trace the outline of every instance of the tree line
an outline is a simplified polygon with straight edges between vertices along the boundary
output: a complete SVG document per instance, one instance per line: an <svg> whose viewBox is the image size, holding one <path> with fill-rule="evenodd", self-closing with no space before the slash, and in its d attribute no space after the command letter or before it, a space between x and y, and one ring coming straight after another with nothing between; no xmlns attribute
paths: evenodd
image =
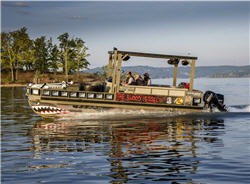
<svg viewBox="0 0 250 184"><path fill-rule="evenodd" d="M85 46L85 42L80 38L70 38L69 34L65 33L56 37L60 44L53 44L52 38L46 39L45 35L35 39L30 38L27 32L27 28L25 27L11 32L1 32L1 71L7 71L11 72L11 77L13 82L17 80L18 71L22 70L27 71L33 71L41 74L54 72L55 74L59 71L65 72L66 78L67 81L69 75L67 74L77 72L78 76L80 71L82 69L88 68L89 63L86 59L90 54L87 53L88 49L89 48Z"/></svg>

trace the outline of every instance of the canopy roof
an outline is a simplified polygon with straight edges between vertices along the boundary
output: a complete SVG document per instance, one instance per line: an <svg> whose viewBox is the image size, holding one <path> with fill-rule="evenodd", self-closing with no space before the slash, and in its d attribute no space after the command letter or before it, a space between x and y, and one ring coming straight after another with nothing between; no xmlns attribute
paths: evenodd
<svg viewBox="0 0 250 184"><path fill-rule="evenodd" d="M118 55L119 54L126 55L126 54L130 56L145 57L156 58L171 59L192 59L196 60L198 59L197 57L187 56L170 55L161 54L147 53L136 52L124 51L123 51L117 50ZM114 51L110 51L107 53L111 54L114 54Z"/></svg>

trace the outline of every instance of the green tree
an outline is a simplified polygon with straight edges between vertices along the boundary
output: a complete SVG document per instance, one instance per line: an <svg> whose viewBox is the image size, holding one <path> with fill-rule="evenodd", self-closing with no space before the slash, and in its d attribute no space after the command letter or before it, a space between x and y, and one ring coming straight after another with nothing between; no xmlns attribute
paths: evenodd
<svg viewBox="0 0 250 184"><path fill-rule="evenodd" d="M81 39L79 38L75 38L77 39L75 40L76 44L74 52L76 64L77 75L79 76L79 71L84 68L84 69L88 68L89 63L86 59L86 57L90 56L91 55L86 53L88 49L89 48L84 45L85 42Z"/></svg>
<svg viewBox="0 0 250 184"><path fill-rule="evenodd" d="M26 56L30 55L27 53L32 53L30 49L31 49L32 42L29 37L27 33L27 28L24 27L19 30L14 31L7 33L3 32L2 34L1 32L1 65L6 68L7 68L11 71L12 81L16 81L17 77L17 73L18 69L22 68L25 64L29 58Z"/></svg>
<svg viewBox="0 0 250 184"><path fill-rule="evenodd" d="M65 33L57 37L59 41L59 46L53 44L51 38L47 41L45 36L42 36L33 40L30 39L27 33L27 29L24 27L18 30L10 32L1 32L1 70L9 70L11 73L12 81L16 81L17 75L19 69L32 70L36 70L36 73L46 73L51 69L55 74L61 66L66 76L66 80L68 80L68 73L77 71L78 76L80 71L80 70L88 67L89 63L86 59L89 55L87 52L88 48L85 46L85 42L79 38L69 38L69 34Z"/></svg>
<svg viewBox="0 0 250 184"><path fill-rule="evenodd" d="M74 52L72 50L73 47L75 47L75 43L73 39L69 39L69 34L67 33L61 34L63 35L58 36L58 40L60 41L59 48L59 56L61 57L61 61L64 65L63 70L65 73L66 77L66 81L68 81L68 73L70 65L69 64L72 54L74 54Z"/></svg>
<svg viewBox="0 0 250 184"><path fill-rule="evenodd" d="M2 32L1 35L1 71L5 70L9 70L11 69L10 64L11 56L13 55L9 55L8 48L8 42L10 38L9 39L10 35L8 33Z"/></svg>
<svg viewBox="0 0 250 184"><path fill-rule="evenodd" d="M108 65L104 65L100 68L102 68L102 74L106 79L108 75Z"/></svg>
<svg viewBox="0 0 250 184"><path fill-rule="evenodd" d="M88 57L90 55L86 53L88 49L84 44L85 42L79 38L74 39L70 39L68 33L64 33L58 37L59 42L60 40L59 49L59 55L61 59L61 61L63 65L63 72L64 70L66 76L66 80L68 80L68 73L71 72L77 71L77 72L79 76L79 73L80 69L88 67L89 63L86 59L87 55Z"/></svg>
<svg viewBox="0 0 250 184"><path fill-rule="evenodd" d="M32 58L32 55L31 55L33 52L31 47L32 45L32 41L29 37L28 33L27 32L27 28L24 27L19 30L11 32L11 34L14 39L14 45L16 57L16 79L18 79L18 71L19 69L23 69L24 64L30 61L30 58Z"/></svg>
<svg viewBox="0 0 250 184"><path fill-rule="evenodd" d="M34 69L39 71L40 73L44 73L48 72L48 66L49 68L48 59L49 54L48 52L48 48L45 36L41 36L41 37L34 40L34 42L33 46L35 59L33 65Z"/></svg>
<svg viewBox="0 0 250 184"><path fill-rule="evenodd" d="M30 49L29 48L26 52L25 51L23 56L24 60L22 63L21 63L23 67L24 67L26 71L30 71L33 70L33 63L36 58L35 57L35 51L32 47L32 45Z"/></svg>
<svg viewBox="0 0 250 184"><path fill-rule="evenodd" d="M59 59L59 52L58 48L56 44L53 45L51 37L50 40L48 42L48 52L49 56L48 61L49 61L48 65L49 63L49 68L52 69L53 73L56 74L58 69L59 69L60 65L60 62L58 61Z"/></svg>

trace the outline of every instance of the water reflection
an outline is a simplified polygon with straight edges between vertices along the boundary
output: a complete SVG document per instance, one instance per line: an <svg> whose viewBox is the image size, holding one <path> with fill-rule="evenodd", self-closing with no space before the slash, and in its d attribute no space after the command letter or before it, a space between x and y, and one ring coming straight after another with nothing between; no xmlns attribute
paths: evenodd
<svg viewBox="0 0 250 184"><path fill-rule="evenodd" d="M237 113L200 114L180 115L168 117L168 113L161 117L149 117L152 119L145 119L144 114L128 120L90 121L84 120L53 121L43 120L37 115L33 113L27 102L25 95L25 88L1 88L1 155L2 183L17 183L21 184L32 183L137 183L249 183L249 162L246 161L249 156L249 113L238 109ZM242 89L236 97L237 101L241 100Z"/></svg>
<svg viewBox="0 0 250 184"><path fill-rule="evenodd" d="M192 177L195 175L200 163L199 154L202 154L204 142L209 143L213 146L223 147L223 143L219 136L224 133L224 121L217 118L207 117L202 119L184 116L176 118L135 120L125 121L78 121L80 120L56 121L40 120L30 129L28 134L32 141L30 150L33 154L32 159L54 160L53 164L48 164L44 163L28 166L32 169L49 168L76 167L77 163L81 165L79 170L75 169L75 172L94 173L98 173L102 176L106 176L111 177L112 183L137 182L141 183L159 181L166 181L178 183L185 181L192 183ZM91 167L91 163L96 163L101 158L99 165L103 163L106 167L96 168ZM82 166L87 163L79 161L80 157L82 159L89 159L86 167ZM71 153L68 158L59 154L66 152Z"/></svg>

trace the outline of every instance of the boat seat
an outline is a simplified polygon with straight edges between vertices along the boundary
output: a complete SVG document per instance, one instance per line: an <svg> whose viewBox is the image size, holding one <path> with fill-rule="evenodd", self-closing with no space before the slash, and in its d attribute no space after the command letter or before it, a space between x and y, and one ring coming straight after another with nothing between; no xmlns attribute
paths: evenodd
<svg viewBox="0 0 250 184"><path fill-rule="evenodd" d="M172 87L169 85L161 85L153 84L149 86L156 87Z"/></svg>
<svg viewBox="0 0 250 184"><path fill-rule="evenodd" d="M100 92L104 92L105 87L104 83L99 83L100 82L96 83L80 83L79 88L80 91L87 91Z"/></svg>

